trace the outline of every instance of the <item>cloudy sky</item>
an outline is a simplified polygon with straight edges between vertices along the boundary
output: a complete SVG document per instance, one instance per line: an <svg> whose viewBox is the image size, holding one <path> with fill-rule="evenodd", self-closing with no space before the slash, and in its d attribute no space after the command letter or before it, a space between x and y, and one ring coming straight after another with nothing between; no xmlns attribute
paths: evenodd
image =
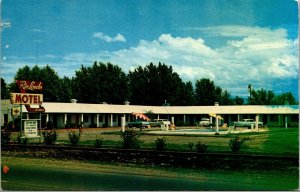
<svg viewBox="0 0 300 192"><path fill-rule="evenodd" d="M299 77L298 54L298 3L294 0L148 0L2 0L1 5L1 55L1 75L7 83L11 83L18 68L27 65L31 67L35 65L44 66L48 63L61 77L65 76L72 77L81 65L90 66L95 61L109 62L119 65L126 73L139 65L144 66L152 62L156 64L160 62L171 65L184 81L195 81L202 78L208 78L212 80L223 89L227 89L233 96L248 96L247 89L248 84L252 84L255 89L263 89L271 90L276 93L291 92L298 98L298 81Z"/></svg>

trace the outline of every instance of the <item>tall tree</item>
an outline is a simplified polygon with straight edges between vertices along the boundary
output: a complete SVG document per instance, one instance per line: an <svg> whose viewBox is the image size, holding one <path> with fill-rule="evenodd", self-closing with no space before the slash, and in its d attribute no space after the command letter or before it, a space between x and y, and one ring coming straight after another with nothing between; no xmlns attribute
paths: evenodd
<svg viewBox="0 0 300 192"><path fill-rule="evenodd" d="M80 70L76 72L74 79L73 86L73 94L76 99L80 102L89 103L96 103L105 102L109 103L120 104L127 100L129 96L128 87L128 79L125 73L121 69L121 68L116 65L109 63L106 64L101 62L94 62L93 67L87 67L81 66Z"/></svg>
<svg viewBox="0 0 300 192"><path fill-rule="evenodd" d="M71 79L67 77L62 77L64 78L60 79L60 84L59 82L60 86L59 95L61 95L60 99L62 103L63 102L69 102L73 97L72 86L73 88L73 83L72 79Z"/></svg>
<svg viewBox="0 0 300 192"><path fill-rule="evenodd" d="M285 92L287 93L283 93L276 96L275 100L275 104L279 105L283 105L288 103L290 105L294 105L299 104L296 101L296 100L291 92Z"/></svg>
<svg viewBox="0 0 300 192"><path fill-rule="evenodd" d="M187 106L191 106L195 105L196 102L195 97L194 89L192 84L193 83L189 81L187 82L182 84L182 87L180 93L182 94L180 95L181 101L181 105Z"/></svg>
<svg viewBox="0 0 300 192"><path fill-rule="evenodd" d="M195 93L197 105L205 105L203 106L209 105L213 105L215 101L216 102L219 102L220 96L221 91L220 88L215 86L214 82L206 78L202 78L202 79L196 81L195 88Z"/></svg>
<svg viewBox="0 0 300 192"><path fill-rule="evenodd" d="M261 89L256 91L255 90L251 90L251 99L249 96L249 104L252 105L271 105L275 103L275 94L270 90Z"/></svg>
<svg viewBox="0 0 300 192"><path fill-rule="evenodd" d="M134 70L129 72L128 76L130 83L130 89L131 95L130 99L133 104L150 105L156 105L154 106L162 105L166 103L173 105L183 105L182 95L182 91L186 88L184 84L178 74L173 71L172 67L159 62L159 64L155 65L151 63L143 68L140 66Z"/></svg>
<svg viewBox="0 0 300 192"><path fill-rule="evenodd" d="M236 96L233 100L233 104L236 105L243 105L244 103L244 99L241 97Z"/></svg>
<svg viewBox="0 0 300 192"><path fill-rule="evenodd" d="M19 80L42 81L44 86L43 95L43 100L49 102L60 102L65 101L61 98L63 98L65 93L62 91L60 91L61 89L60 79L56 72L48 65L44 66L46 67L41 68L37 65L35 66L31 69L27 65L22 68L18 69L14 79ZM18 92L19 90L14 81L10 86L10 90L13 92Z"/></svg>
<svg viewBox="0 0 300 192"><path fill-rule="evenodd" d="M222 91L220 100L219 101L221 105L233 105L234 103L233 99L231 97L230 93L226 90L224 91Z"/></svg>
<svg viewBox="0 0 300 192"><path fill-rule="evenodd" d="M7 85L4 79L2 77L1 80L1 99L9 99L9 90Z"/></svg>

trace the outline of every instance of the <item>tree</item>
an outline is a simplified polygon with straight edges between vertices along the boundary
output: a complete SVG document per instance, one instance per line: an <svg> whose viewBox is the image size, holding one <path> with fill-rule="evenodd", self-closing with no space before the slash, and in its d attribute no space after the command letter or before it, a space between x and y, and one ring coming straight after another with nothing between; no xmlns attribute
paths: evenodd
<svg viewBox="0 0 300 192"><path fill-rule="evenodd" d="M251 90L251 99L249 96L249 104L252 105L271 105L275 103L275 95L272 91L268 90L268 91L264 89L260 89L262 90L254 91L256 90Z"/></svg>
<svg viewBox="0 0 300 192"><path fill-rule="evenodd" d="M219 101L221 105L233 105L234 103L233 99L231 97L230 93L226 90L224 91L222 91L220 100Z"/></svg>
<svg viewBox="0 0 300 192"><path fill-rule="evenodd" d="M35 70L35 66L32 70L32 76L36 77L31 80L43 81L44 87L43 93L44 95L44 100L50 102L63 102L64 93L65 93L62 89L61 80L55 71L48 65L47 65L40 70L36 69ZM39 71L39 75L38 73Z"/></svg>
<svg viewBox="0 0 300 192"><path fill-rule="evenodd" d="M2 77L1 79L1 99L9 99L9 90L7 84L6 84L4 79Z"/></svg>
<svg viewBox="0 0 300 192"><path fill-rule="evenodd" d="M129 76L130 91L131 95L130 99L133 104L148 105L152 105L157 106L165 104L165 103L173 105L183 105L186 101L187 97L191 97L183 94L183 91L188 90L191 94L190 85L185 85L182 81L178 74L173 71L172 67L161 63L157 65L151 63L143 68L140 66L133 70L135 71L129 71L128 78ZM184 95L184 101L181 99Z"/></svg>
<svg viewBox="0 0 300 192"><path fill-rule="evenodd" d="M206 78L202 78L202 79L196 81L195 88L196 86L195 91L196 101L197 105L204 105L204 106L208 105L212 105L215 103L213 102L218 102L220 98L220 92L223 90L220 90L221 88L215 86L213 81L210 80Z"/></svg>
<svg viewBox="0 0 300 192"><path fill-rule="evenodd" d="M44 66L46 67L41 68L37 65L36 65L31 69L27 65L22 68L18 69L14 79L19 80L42 81L43 83L44 88L43 93L43 100L49 102L59 102L66 101L62 98L65 98L65 94L64 90L66 90L61 87L61 80L55 71L48 65ZM13 92L19 92L19 90L15 82L14 82L10 84L10 90Z"/></svg>
<svg viewBox="0 0 300 192"><path fill-rule="evenodd" d="M276 96L275 100L275 104L279 105L283 105L287 103L290 105L295 105L297 104L296 100L291 92L287 92Z"/></svg>
<svg viewBox="0 0 300 192"><path fill-rule="evenodd" d="M233 100L234 105L243 105L244 101L244 99L240 97L236 96Z"/></svg>
<svg viewBox="0 0 300 192"><path fill-rule="evenodd" d="M59 95L61 95L60 100L62 102L69 102L73 97L73 93L72 89L73 85L73 80L65 76L64 78L60 79L60 84L59 82L60 86Z"/></svg>
<svg viewBox="0 0 300 192"><path fill-rule="evenodd" d="M194 89L192 84L193 83L189 81L187 82L182 84L181 93L180 91L181 95L180 97L181 99L181 105L186 106L191 106L195 105L196 101L195 100L195 96Z"/></svg>
<svg viewBox="0 0 300 192"><path fill-rule="evenodd" d="M128 85L128 79L125 73L121 69L121 68L116 65L109 63L106 64L101 62L94 62L93 67L87 67L81 66L81 70L77 71L73 80L73 92L74 96L79 102L90 103L97 103L104 102L118 104L122 103L129 98Z"/></svg>

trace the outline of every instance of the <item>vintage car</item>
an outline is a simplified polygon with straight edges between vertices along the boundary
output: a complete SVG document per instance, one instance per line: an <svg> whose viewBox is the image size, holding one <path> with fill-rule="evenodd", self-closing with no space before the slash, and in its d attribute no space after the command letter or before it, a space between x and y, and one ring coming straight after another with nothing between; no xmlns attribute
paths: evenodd
<svg viewBox="0 0 300 192"><path fill-rule="evenodd" d="M211 125L212 125L209 118L202 118L200 122L199 121L199 126L202 127L207 127Z"/></svg>
<svg viewBox="0 0 300 192"><path fill-rule="evenodd" d="M127 127L132 128L134 127L139 128L149 128L151 127L149 122L148 121L144 121L138 120L137 121L129 122L127 123Z"/></svg>
<svg viewBox="0 0 300 192"><path fill-rule="evenodd" d="M160 127L161 125L165 125L170 126L171 122L169 120L165 119L154 119L154 120L150 122L151 127Z"/></svg>
<svg viewBox="0 0 300 192"><path fill-rule="evenodd" d="M255 127L256 123L255 120L251 119L243 119L242 121L238 121L234 122L234 127L246 127L251 128L251 126ZM258 127L263 127L263 122L258 122Z"/></svg>

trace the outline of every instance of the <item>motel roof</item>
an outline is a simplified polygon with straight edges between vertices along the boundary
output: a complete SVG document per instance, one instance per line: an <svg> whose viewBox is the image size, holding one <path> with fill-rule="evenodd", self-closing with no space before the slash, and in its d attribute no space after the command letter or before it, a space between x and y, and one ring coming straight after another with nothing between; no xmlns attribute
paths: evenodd
<svg viewBox="0 0 300 192"><path fill-rule="evenodd" d="M61 103L49 102L45 102L41 105L46 109L45 113L93 113L120 114L128 114L134 112L145 113L150 111L155 114L209 114L213 113L220 114L299 114L299 105L242 105L224 106L220 105L216 106L152 106L130 105L101 104L72 103ZM23 105L23 112L27 111Z"/></svg>

